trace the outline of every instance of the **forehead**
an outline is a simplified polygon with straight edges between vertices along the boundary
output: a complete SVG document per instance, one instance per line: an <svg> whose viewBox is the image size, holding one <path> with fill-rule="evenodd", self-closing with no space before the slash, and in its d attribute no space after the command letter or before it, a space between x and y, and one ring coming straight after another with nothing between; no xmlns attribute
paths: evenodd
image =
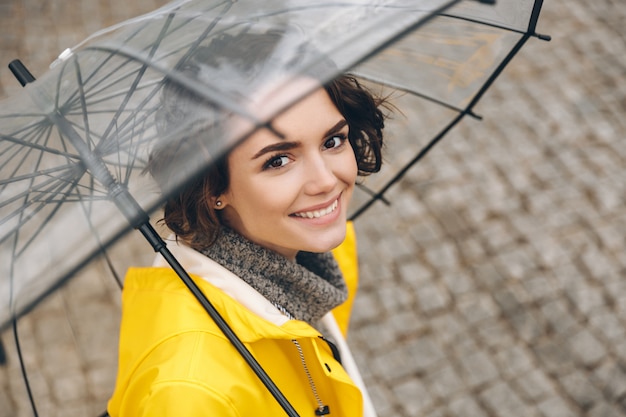
<svg viewBox="0 0 626 417"><path fill-rule="evenodd" d="M319 87L289 107L271 120L271 125L274 131L266 128L261 128L254 132L241 144L234 149L232 153L241 154L256 153L259 149L272 143L283 141L301 142L316 141L323 139L330 129L344 119L323 87Z"/></svg>

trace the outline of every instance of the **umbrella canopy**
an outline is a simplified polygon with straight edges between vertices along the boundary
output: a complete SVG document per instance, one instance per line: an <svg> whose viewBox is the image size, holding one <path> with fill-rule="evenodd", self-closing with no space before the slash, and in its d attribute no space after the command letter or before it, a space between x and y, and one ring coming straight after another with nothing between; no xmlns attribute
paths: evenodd
<svg viewBox="0 0 626 417"><path fill-rule="evenodd" d="M500 0L495 6L473 1L430 0L426 1L306 1L275 0L263 2L199 0L175 2L149 14L104 30L63 53L46 74L27 86L23 94L5 100L0 111L0 252L2 271L0 282L0 327L33 305L109 244L146 219L144 215L156 209L167 194L198 173L259 126L269 126L272 117L310 91L296 80L304 74L325 82L346 71L353 71L373 88L392 95L400 112L392 119L383 172L362 185L361 195L355 195L355 215L377 198L415 161L416 151L429 146L466 115L472 115L472 107L513 54L534 31L541 1ZM184 69L187 58L213 41L228 42L229 37L243 32L272 32L281 32L281 39L263 64L253 70L231 66L205 68L199 77L189 77ZM165 78L195 92L211 109L165 133L155 130L155 116L161 107L160 92ZM158 184L144 172L150 154L177 141L183 149L179 164L163 175L168 179ZM244 121L239 129L230 129L192 141L205 128L222 126L235 116ZM262 111L256 104L264 99ZM266 97L282 97L269 102Z"/></svg>

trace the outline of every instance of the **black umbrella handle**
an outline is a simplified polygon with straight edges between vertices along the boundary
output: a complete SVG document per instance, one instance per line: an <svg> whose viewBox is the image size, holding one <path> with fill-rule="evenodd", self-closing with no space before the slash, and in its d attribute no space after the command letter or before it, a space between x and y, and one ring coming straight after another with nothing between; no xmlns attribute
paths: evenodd
<svg viewBox="0 0 626 417"><path fill-rule="evenodd" d="M35 81L35 78L19 59L14 59L16 60L11 61L8 66L12 73L21 85L23 88L27 84Z"/></svg>

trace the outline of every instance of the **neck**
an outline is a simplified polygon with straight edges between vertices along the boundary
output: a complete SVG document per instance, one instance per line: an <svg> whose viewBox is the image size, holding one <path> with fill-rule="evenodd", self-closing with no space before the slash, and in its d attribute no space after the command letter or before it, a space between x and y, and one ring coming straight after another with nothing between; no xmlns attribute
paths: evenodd
<svg viewBox="0 0 626 417"><path fill-rule="evenodd" d="M200 251L240 277L275 305L279 305L290 313L296 319L306 321L313 325L326 313L347 299L347 290L338 266L331 253L318 254L301 251L291 259L256 244L230 229L225 229L212 246Z"/></svg>

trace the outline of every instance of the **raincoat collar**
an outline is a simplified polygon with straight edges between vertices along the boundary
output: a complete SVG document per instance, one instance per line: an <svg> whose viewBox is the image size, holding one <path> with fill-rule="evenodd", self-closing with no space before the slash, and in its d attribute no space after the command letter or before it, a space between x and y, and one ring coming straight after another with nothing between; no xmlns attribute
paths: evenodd
<svg viewBox="0 0 626 417"><path fill-rule="evenodd" d="M233 330L241 337L243 341L249 342L263 338L290 338L320 336L319 332L307 323L299 320L291 320L283 314L280 310L253 288L239 277L208 257L185 245L174 240L168 243L168 248L190 275L201 278L201 280L194 279L211 302L218 302L226 309L220 312L226 316L233 315L237 318L233 320L225 319L233 326ZM158 254L153 264L156 267L169 267L168 263ZM238 303L222 302L224 294ZM214 288L221 290L222 294Z"/></svg>

